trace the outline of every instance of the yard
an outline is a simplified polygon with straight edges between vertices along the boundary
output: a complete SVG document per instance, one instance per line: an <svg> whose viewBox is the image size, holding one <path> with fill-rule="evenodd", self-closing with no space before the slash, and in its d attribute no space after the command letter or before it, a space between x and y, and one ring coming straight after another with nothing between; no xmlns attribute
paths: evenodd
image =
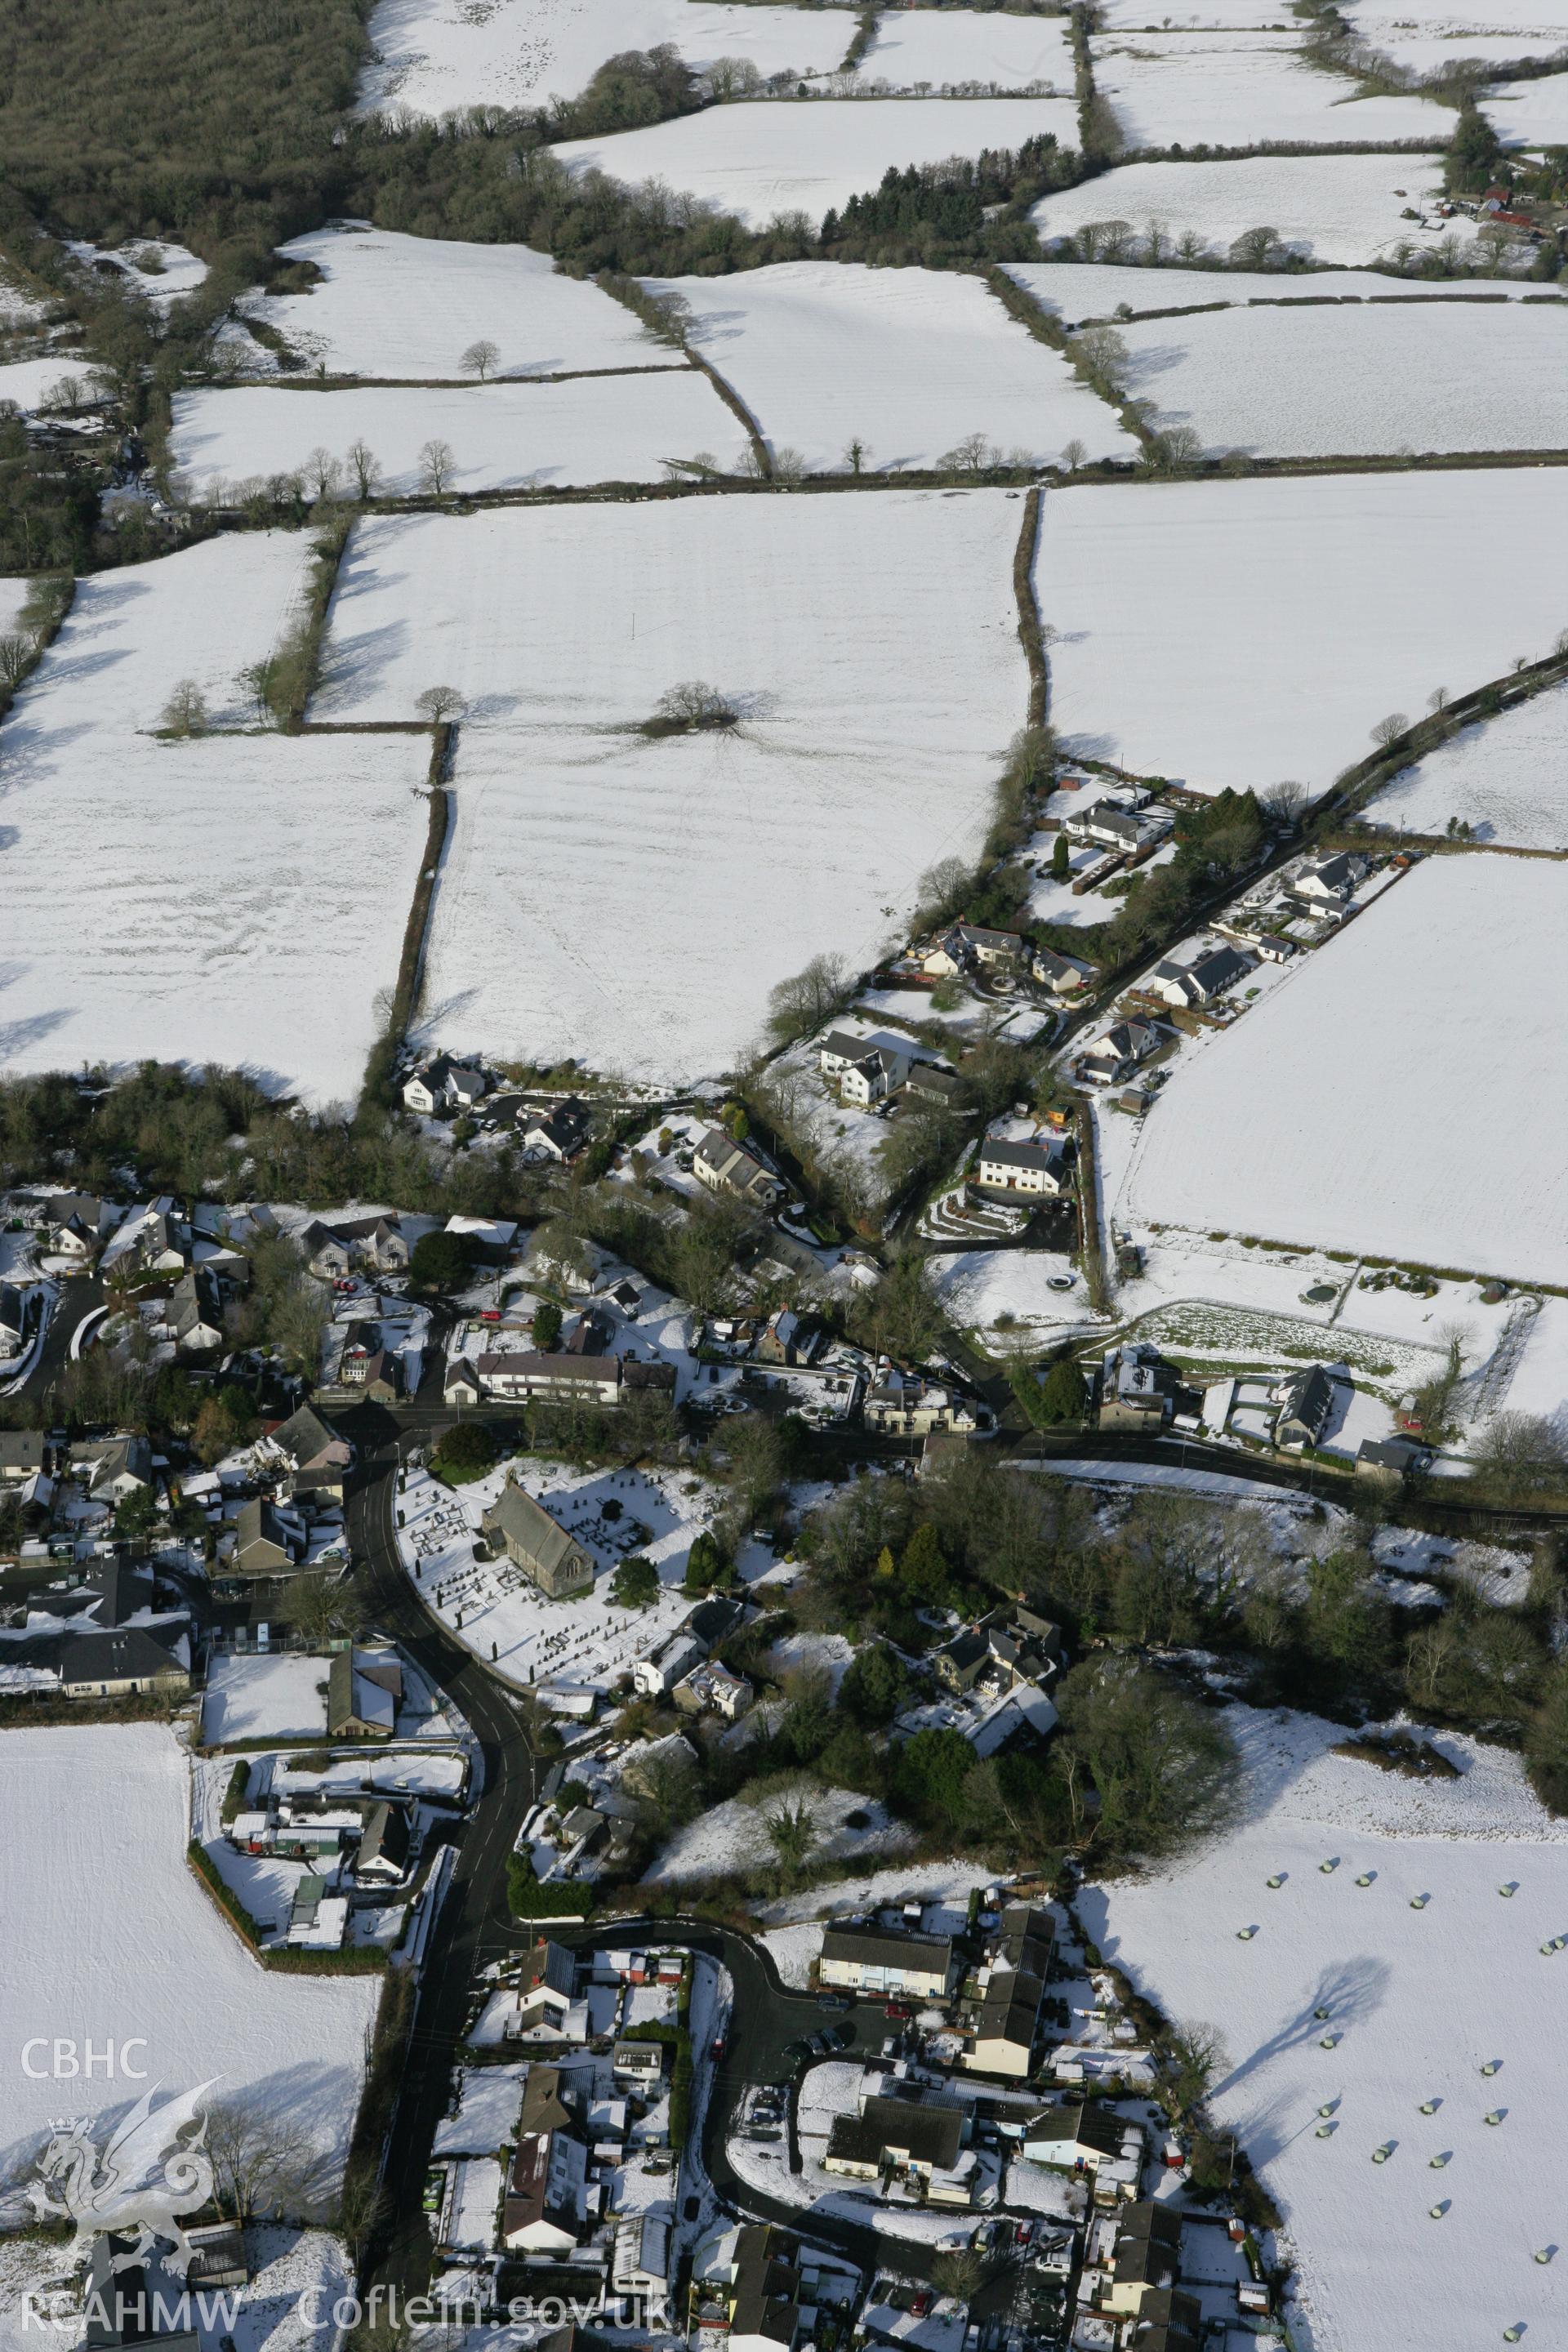
<svg viewBox="0 0 1568 2352"><path fill-rule="evenodd" d="M326 1657L286 1654L215 1657L209 1668L201 1731L205 1744L219 1747L289 1738L321 1739L326 1732L326 1685L330 1662Z"/></svg>
<svg viewBox="0 0 1568 2352"><path fill-rule="evenodd" d="M1562 607L1559 548L1568 519L1568 476L1554 468L1152 484L1131 497L1114 488L1067 488L1047 500L1036 563L1037 593L1044 618L1062 630L1051 654L1054 722L1071 751L1111 760L1136 772L1183 777L1195 790L1260 787L1292 777L1318 794L1350 763L1372 751L1371 730L1388 713L1420 714L1436 687L1456 695L1510 674L1516 657L1541 658L1552 649ZM1512 584L1509 599L1476 599L1470 563L1505 568ZM1465 566L1452 563L1456 545L1470 551Z"/></svg>
<svg viewBox="0 0 1568 2352"><path fill-rule="evenodd" d="M772 445L797 449L811 471L846 471L851 437L864 444L858 469L876 473L934 466L942 456L977 432L1000 449L1026 452L1026 462L1059 464L1063 448L1076 438L1091 458L1135 456L1134 444L1110 410L1074 377L1065 359L1028 336L975 278L910 268L891 271L829 262L799 262L714 278L653 281L652 291L678 293L693 310L696 348L737 389Z"/></svg>
<svg viewBox="0 0 1568 2352"><path fill-rule="evenodd" d="M0 1958L0 2037L14 2054L33 2036L68 2036L98 2046L143 2041L131 2059L165 2095L211 2081L216 2096L282 2116L309 2133L323 2168L310 2202L330 2202L331 2176L342 2159L362 2084L363 2037L376 2009L376 1980L269 1975L251 1958L187 1865L187 1765L166 1728L132 1726L10 1731L0 1745L0 1808L9 1827L0 1853L0 1900L10 1927ZM0 2143L0 2171L31 2164L40 2136L65 2108L91 2115L122 2107L137 2087L120 2078L31 2079L14 2055Z"/></svg>
<svg viewBox="0 0 1568 2352"><path fill-rule="evenodd" d="M355 719L405 716L433 678L452 683L469 702L454 770L458 816L434 906L426 1003L431 1033L446 1045L552 1060L564 1054L637 1077L689 1079L728 1068L762 1029L771 987L823 950L868 966L907 919L927 866L981 843L997 758L1026 707L1010 571L1022 508L1000 494L888 493L870 500L815 499L593 506L374 522L358 530L339 577L318 716ZM668 688L695 677L731 698L736 726L661 740L639 731Z"/></svg>
<svg viewBox="0 0 1568 2352"><path fill-rule="evenodd" d="M1147 1221L1353 1249L1394 1259L1560 1284L1568 1281L1568 1228L1563 1213L1560 1106L1568 1088L1554 982L1568 882L1557 863L1470 855L1426 862L1338 939L1302 963L1234 1029L1187 1046L1144 1126L1117 1213ZM1487 1106L1485 1116L1458 1116L1464 1104Z"/></svg>
<svg viewBox="0 0 1568 2352"><path fill-rule="evenodd" d="M1226 2050L1212 2105L1236 2133L1285 2215L1300 2336L1329 2352L1397 2352L1497 2340L1516 2325L1549 2344L1565 2322L1563 2263L1531 2259L1558 2244L1566 2176L1558 2120L1568 2082L1558 2029L1564 1956L1543 1957L1540 1948L1568 1922L1568 1826L1543 1813L1511 1755L1443 1735L1437 1744L1461 1769L1460 1780L1416 1783L1329 1752L1342 1731L1314 1719L1230 1710L1246 1764L1245 1791L1237 1825L1187 1861L1083 1894L1079 1914L1100 1950L1174 2021L1215 2025Z"/></svg>

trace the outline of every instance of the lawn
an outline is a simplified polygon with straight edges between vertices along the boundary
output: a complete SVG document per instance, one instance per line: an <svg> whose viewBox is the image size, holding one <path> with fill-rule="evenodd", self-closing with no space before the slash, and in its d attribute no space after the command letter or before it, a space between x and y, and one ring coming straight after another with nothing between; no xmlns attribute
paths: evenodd
<svg viewBox="0 0 1568 2352"><path fill-rule="evenodd" d="M1293 777L1318 793L1372 748L1370 730L1388 714L1419 715L1439 686L1454 696L1510 674L1517 658L1543 658L1563 623L1561 541L1568 518L1568 476L1554 468L1152 485L1131 495L1117 488L1069 487L1047 499L1035 576L1042 616L1062 632L1051 653L1053 721L1072 752L1110 759L1139 772L1182 777L1198 790L1260 788ZM1476 566L1509 576L1510 597L1479 600L1472 593Z"/></svg>
<svg viewBox="0 0 1568 2352"><path fill-rule="evenodd" d="M1225 2043L1214 2112L1239 2138L1284 2214L1300 2338L1336 2352L1416 2352L1416 2347L1494 2342L1521 2325L1528 2343L1561 2340L1568 2298L1563 2263L1532 2261L1535 2250L1558 2246L1567 2173L1559 2123L1568 2076L1559 2030L1564 1955L1543 1958L1539 1947L1568 1925L1568 1832L1536 1802L1513 1756L1444 1734L1437 1743L1462 1769L1459 1780L1411 1781L1330 1752L1342 1731L1312 1717L1229 1712L1247 1769L1240 1817L1230 1832L1180 1864L1083 1891L1079 1913L1103 1954L1177 2021L1215 2025Z"/></svg>
<svg viewBox="0 0 1568 2352"><path fill-rule="evenodd" d="M829 208L841 208L850 196L877 189L888 169L937 163L953 156L976 157L985 149L1017 149L1031 138L1050 133L1064 150L1078 147L1078 112L1070 100L925 100L895 98L794 102L749 101L715 107L698 114L605 137L563 142L552 151L570 167L599 169L622 184L636 184L653 177L760 230L780 214L804 213L815 226Z"/></svg>
<svg viewBox="0 0 1568 2352"><path fill-rule="evenodd" d="M929 466L975 432L1001 449L1024 453L1026 462L1058 464L1066 445L1076 438L1091 458L1135 457L1137 448L1113 412L1076 379L1064 358L1031 338L975 278L915 268L875 269L850 264L801 261L716 279L685 278L653 287L678 293L692 309L697 347L743 398L772 444L796 448L813 471L845 469L852 436L866 445L859 464L868 472Z"/></svg>
<svg viewBox="0 0 1568 2352"><path fill-rule="evenodd" d="M321 1738L326 1731L325 1687L330 1662L327 1658L282 1654L254 1657L229 1656L214 1659L209 1673L201 1725L205 1743L216 1746L291 1738Z"/></svg>
<svg viewBox="0 0 1568 2352"><path fill-rule="evenodd" d="M1190 425L1211 454L1314 457L1513 449L1542 451L1568 446L1568 304L1432 302L1323 307L1240 308L1124 328L1130 355L1125 377L1135 396L1153 402L1159 423Z"/></svg>
<svg viewBox="0 0 1568 2352"><path fill-rule="evenodd" d="M771 986L822 951L867 968L907 918L924 870L939 856L979 848L999 757L1026 703L1010 574L1022 504L999 493L887 492L878 496L609 505L372 522L356 532L339 580L320 716L358 719L407 715L424 687L448 680L469 699L455 769L458 822L443 866L430 939L426 1020L443 1043L686 1080L728 1068L762 1027ZM663 693L685 679L705 680L732 699L734 728L657 740L639 732Z"/></svg>
<svg viewBox="0 0 1568 2352"><path fill-rule="evenodd" d="M1557 863L1474 855L1425 863L1337 938L1297 968L1234 1029L1185 1046L1144 1126L1122 1199L1137 1218L1340 1246L1400 1260L1559 1284L1568 1282L1568 1228L1561 1179L1563 1148L1560 1107L1568 1097L1568 1066L1554 1003L1562 929L1568 908L1568 877Z"/></svg>
<svg viewBox="0 0 1568 2352"><path fill-rule="evenodd" d="M53 2116L122 2109L143 2088L161 2085L164 2096L213 2081L224 2100L250 2102L309 2131L324 2160L342 2162L363 2076L363 2038L375 2010L376 1982L268 1974L251 1958L187 1865L187 1763L180 1748L163 1727L13 1729L0 1744L0 1805L8 1827L0 1852L0 1898L9 1927L0 1957L0 2036L12 2057L0 2142L0 2169L29 2164ZM30 2080L16 2055L33 2036L145 2044L132 2061L146 2070L145 2084L103 2076Z"/></svg>

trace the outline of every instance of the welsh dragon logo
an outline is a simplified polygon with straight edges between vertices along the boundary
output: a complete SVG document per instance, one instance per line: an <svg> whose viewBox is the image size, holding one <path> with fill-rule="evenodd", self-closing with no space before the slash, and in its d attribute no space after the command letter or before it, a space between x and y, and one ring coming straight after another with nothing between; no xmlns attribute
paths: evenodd
<svg viewBox="0 0 1568 2352"><path fill-rule="evenodd" d="M204 2100L215 2084L211 2081L152 2110L156 2084L136 2102L100 2154L89 2136L92 2118L81 2117L56 2123L37 2166L39 2177L25 2192L38 2219L65 2218L76 2224L71 2253L87 2252L100 2233L135 2234L135 2245L111 2262L115 2272L146 2262L163 2239L174 2250L163 2259L168 2269L184 2277L195 2254L180 2219L202 2208L213 2190L214 2165L206 2151Z"/></svg>

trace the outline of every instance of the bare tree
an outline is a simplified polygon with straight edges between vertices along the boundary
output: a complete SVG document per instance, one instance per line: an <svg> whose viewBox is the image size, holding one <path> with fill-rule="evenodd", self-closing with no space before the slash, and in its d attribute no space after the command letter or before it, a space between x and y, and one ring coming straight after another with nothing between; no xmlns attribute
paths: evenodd
<svg viewBox="0 0 1568 2352"><path fill-rule="evenodd" d="M335 495L343 478L341 462L322 446L316 446L308 456L303 469L307 484L320 500L329 499Z"/></svg>
<svg viewBox="0 0 1568 2352"><path fill-rule="evenodd" d="M423 445L419 452L421 490L426 495L439 497L444 495L456 467L455 453L445 440L433 438Z"/></svg>
<svg viewBox="0 0 1568 2352"><path fill-rule="evenodd" d="M302 2215L324 2186L322 2158L307 2128L299 2120L266 2110L253 2099L237 2097L208 2109L205 2144L214 2169L214 2200L224 2218L244 2224L266 2215Z"/></svg>
<svg viewBox="0 0 1568 2352"><path fill-rule="evenodd" d="M984 433L976 432L964 436L950 449L941 455L936 461L938 471L976 478L998 463L1000 454Z"/></svg>
<svg viewBox="0 0 1568 2352"><path fill-rule="evenodd" d="M740 716L731 700L717 688L700 680L687 680L673 686L659 698L655 719L649 725L659 733L713 730L735 726Z"/></svg>
<svg viewBox="0 0 1568 2352"><path fill-rule="evenodd" d="M858 477L865 469L866 462L870 453L868 446L857 435L852 436L845 450L845 462L851 474Z"/></svg>
<svg viewBox="0 0 1568 2352"><path fill-rule="evenodd" d="M1409 722L1405 714L1395 712L1388 715L1379 720L1370 730L1371 739L1379 749L1387 751L1407 731Z"/></svg>
<svg viewBox="0 0 1568 2352"><path fill-rule="evenodd" d="M1446 687L1440 686L1431 691L1427 698L1427 709L1435 715L1440 715L1447 708L1450 698L1448 690Z"/></svg>
<svg viewBox="0 0 1568 2352"><path fill-rule="evenodd" d="M1299 782L1285 779L1260 794L1260 804L1270 822L1282 831L1290 832L1296 829L1309 800L1308 789Z"/></svg>
<svg viewBox="0 0 1568 2352"><path fill-rule="evenodd" d="M279 1613L312 1647L333 1637L353 1636L362 1631L367 1614L361 1596L350 1579L320 1570L289 1578Z"/></svg>
<svg viewBox="0 0 1568 2352"><path fill-rule="evenodd" d="M1066 444L1061 453L1062 459L1070 472L1075 473L1088 461L1089 453L1086 446L1080 438L1074 437Z"/></svg>
<svg viewBox="0 0 1568 2352"><path fill-rule="evenodd" d="M177 682L162 713L161 725L165 731L180 739L206 734L209 722L204 697L194 680L187 678Z"/></svg>
<svg viewBox="0 0 1568 2352"><path fill-rule="evenodd" d="M0 637L0 685L14 690L27 675L37 656L37 649L33 641L23 634L13 632Z"/></svg>
<svg viewBox="0 0 1568 2352"><path fill-rule="evenodd" d="M439 685L426 689L416 698L415 707L417 712L433 725L447 722L460 715L465 706L464 698L459 690L448 685Z"/></svg>
<svg viewBox="0 0 1568 2352"><path fill-rule="evenodd" d="M500 361L499 346L489 338L481 338L469 344L461 355L458 364L462 373L476 375L480 383L488 381Z"/></svg>
<svg viewBox="0 0 1568 2352"><path fill-rule="evenodd" d="M383 477L383 468L379 460L362 436L356 439L348 448L346 461L354 483L357 497L363 503L375 494Z"/></svg>

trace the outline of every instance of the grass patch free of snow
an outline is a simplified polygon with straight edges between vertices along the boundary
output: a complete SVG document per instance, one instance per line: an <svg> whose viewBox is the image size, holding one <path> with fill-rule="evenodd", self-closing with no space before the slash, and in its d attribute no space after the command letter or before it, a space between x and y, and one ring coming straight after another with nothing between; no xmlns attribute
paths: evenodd
<svg viewBox="0 0 1568 2352"><path fill-rule="evenodd" d="M816 226L829 208L841 208L852 194L874 192L889 168L938 163L954 155L976 158L984 149L1017 149L1031 138L1052 133L1062 149L1077 149L1077 108L1068 99L1007 100L895 99L744 102L712 107L701 113L600 138L563 142L551 150L567 167L597 169L629 186L655 178L760 230L780 214L804 213Z"/></svg>
<svg viewBox="0 0 1568 2352"><path fill-rule="evenodd" d="M656 282L654 291L676 291L691 307L696 346L748 404L772 444L797 448L812 471L844 470L852 436L866 444L860 468L876 472L931 466L963 439L978 431L1002 451L1022 451L1026 462L1053 463L1075 438L1091 459L1135 457L1136 446L1113 413L1079 381L1060 354L1035 341L975 278L915 268L890 270L827 262L787 263L730 277Z"/></svg>
<svg viewBox="0 0 1568 2352"><path fill-rule="evenodd" d="M1421 211L1424 193L1440 174L1440 161L1427 155L1278 155L1215 162L1155 162L1129 164L1043 200L1031 215L1045 242L1076 234L1089 224L1123 220L1142 236L1150 223L1160 225L1173 240L1191 234L1221 260L1235 240L1248 231L1268 226L1295 255L1322 264L1358 268L1392 256L1403 246L1428 251L1453 236L1464 246L1475 241L1476 224L1464 218L1405 220L1405 209Z"/></svg>
<svg viewBox="0 0 1568 2352"><path fill-rule="evenodd" d="M428 1021L445 1042L669 1077L722 1071L760 1031L772 985L824 950L868 965L914 902L920 877L938 856L974 851L984 833L997 758L1023 713L1026 688L1010 576L1022 502L992 493L887 492L875 498L658 502L374 522L356 531L339 579L320 716L404 717L434 677L469 698L456 772L458 822L437 896L429 949ZM694 677L716 686L742 713L736 729L650 741L638 730L669 686Z"/></svg>
<svg viewBox="0 0 1568 2352"><path fill-rule="evenodd" d="M221 503L223 489L250 478L300 472L318 447L338 457L348 479L347 449L363 439L381 461L383 494L409 495L423 488L426 445L444 441L452 456L447 486L458 493L662 479L662 458L707 449L727 471L749 448L743 429L698 370L668 368L655 373L530 383L508 381L471 386L384 387L313 391L253 386L176 394L171 446L173 461L200 500Z"/></svg>
<svg viewBox="0 0 1568 2352"><path fill-rule="evenodd" d="M1186 33L1105 37L1091 44L1096 93L1110 106L1128 151L1199 145L1241 149L1268 140L1327 145L1427 139L1436 147L1451 136L1451 114L1426 100L1405 97L1355 98L1355 82L1305 63L1299 34Z"/></svg>
<svg viewBox="0 0 1568 2352"><path fill-rule="evenodd" d="M1235 1710L1228 1717L1242 1750L1246 1785L1241 1817L1231 1832L1159 1873L1083 1890L1079 1911L1100 1948L1175 2021L1217 2026L1228 2053L1211 2103L1220 2122L1236 2131L1281 2210L1311 2341L1345 2352L1496 2340L1516 2324L1551 2343L1563 2327L1563 2284L1556 2263L1535 2263L1531 2251L1557 2242L1563 2179L1559 2118L1568 2082L1558 2030L1563 1958L1539 1950L1568 1920L1566 1827L1541 1809L1513 1756L1445 1734L1438 1745L1461 1768L1458 1780L1409 1780L1331 1751L1342 1729L1313 1718Z"/></svg>
<svg viewBox="0 0 1568 2352"><path fill-rule="evenodd" d="M1562 1106L1568 1098L1568 1062L1555 1002L1568 877L1557 862L1478 856L1429 859L1339 937L1307 959L1233 1030L1186 1047L1144 1125L1125 1194L1139 1218L1346 1246L1397 1260L1568 1283L1568 1220L1563 1210ZM1483 1103L1485 1118L1465 1116L1459 1106Z"/></svg>
<svg viewBox="0 0 1568 2352"><path fill-rule="evenodd" d="M1377 306L1248 308L1125 326L1128 384L1134 396L1152 401L1161 425L1190 424L1210 454L1309 457L1509 449L1542 451L1568 446L1568 304L1401 302Z"/></svg>
<svg viewBox="0 0 1568 2352"><path fill-rule="evenodd" d="M1522 847L1568 851L1568 687L1560 686L1515 706L1492 719L1469 726L1393 781L1364 810L1366 822L1419 834L1442 834L1452 818L1469 824L1477 840Z"/></svg>
<svg viewBox="0 0 1568 2352"><path fill-rule="evenodd" d="M143 2038L139 2062L163 2096L217 2079L220 2095L284 2117L313 2139L329 2176L344 2151L363 2078L363 2038L376 2009L376 1980L268 1974L257 1965L187 1865L187 1759L164 1727L12 1729L0 1743L0 1802L8 1829L0 1845L0 1899L11 1928L0 1956L0 2037L14 2054L32 2037L67 2032L97 2046ZM32 2081L14 2056L0 2130L0 2168L27 2168L56 2115L123 2110L133 2086L98 2074L71 2080L67 2096L52 2075ZM306 2193L310 2203L328 2201L330 2177Z"/></svg>
<svg viewBox="0 0 1568 2352"><path fill-rule="evenodd" d="M857 17L849 7L692 4L692 0L496 0L478 7L468 0L378 0L368 26L374 59L361 83L363 107L435 117L473 106L522 109L578 98L605 60L619 53L672 44L693 69L702 70L721 58L745 58L762 73L830 74L838 67L855 33Z"/></svg>
<svg viewBox="0 0 1568 2352"><path fill-rule="evenodd" d="M464 374L463 354L476 341L494 341L499 355L490 373L504 377L681 363L679 354L652 341L631 314L597 287L558 272L548 256L517 245L478 244L408 236L344 221L299 237L279 249L279 260L310 262L322 278L308 293L247 299L244 313L277 329L294 349L331 373L404 379L453 380Z"/></svg>
<svg viewBox="0 0 1568 2352"><path fill-rule="evenodd" d="M1147 486L1133 494L1087 486L1059 490L1047 502L1035 574L1042 617L1062 632L1052 650L1053 721L1071 752L1110 759L1136 772L1180 776L1199 791L1264 786L1291 777L1321 793L1347 764L1371 752L1370 730L1389 713L1419 714L1437 685L1457 695L1510 674L1516 657L1543 657L1560 625L1562 537L1568 525L1568 477L1553 467ZM1511 594L1493 604L1473 595L1475 567L1508 573Z"/></svg>

